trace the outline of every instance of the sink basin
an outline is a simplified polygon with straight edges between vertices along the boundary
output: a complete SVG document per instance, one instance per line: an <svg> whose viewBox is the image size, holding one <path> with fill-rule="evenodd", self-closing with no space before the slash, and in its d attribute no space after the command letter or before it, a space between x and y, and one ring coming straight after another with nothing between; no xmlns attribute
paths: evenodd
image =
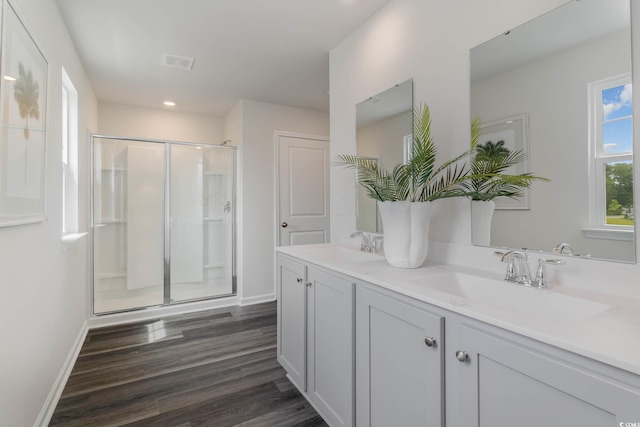
<svg viewBox="0 0 640 427"><path fill-rule="evenodd" d="M555 293L551 290L543 290L514 284L499 280L495 280L459 273L450 273L421 279L414 282L428 287L438 292L449 295L451 304L462 306L487 307L502 312L506 311L538 321L545 322L575 322L589 318L608 309L608 305L593 301Z"/></svg>
<svg viewBox="0 0 640 427"><path fill-rule="evenodd" d="M344 247L342 246L319 246L306 248L304 252L310 256L316 257L325 261L328 262L345 264L362 262L384 260L384 256L380 255L361 251L355 248Z"/></svg>

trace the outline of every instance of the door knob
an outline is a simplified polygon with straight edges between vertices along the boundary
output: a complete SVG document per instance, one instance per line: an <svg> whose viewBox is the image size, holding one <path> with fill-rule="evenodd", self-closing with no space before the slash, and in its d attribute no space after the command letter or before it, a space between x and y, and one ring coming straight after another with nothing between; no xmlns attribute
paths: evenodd
<svg viewBox="0 0 640 427"><path fill-rule="evenodd" d="M427 337L426 336L425 341L426 346L431 347L435 346L436 344L436 339L432 337Z"/></svg>
<svg viewBox="0 0 640 427"><path fill-rule="evenodd" d="M457 351L455 354L458 361L463 362L465 362L469 360L469 357L467 352L465 351Z"/></svg>
<svg viewBox="0 0 640 427"><path fill-rule="evenodd" d="M285 222L282 222L281 225L284 229L285 228L289 225Z"/></svg>
<svg viewBox="0 0 640 427"><path fill-rule="evenodd" d="M303 279L302 278L298 278L296 279L298 283L302 283Z"/></svg>

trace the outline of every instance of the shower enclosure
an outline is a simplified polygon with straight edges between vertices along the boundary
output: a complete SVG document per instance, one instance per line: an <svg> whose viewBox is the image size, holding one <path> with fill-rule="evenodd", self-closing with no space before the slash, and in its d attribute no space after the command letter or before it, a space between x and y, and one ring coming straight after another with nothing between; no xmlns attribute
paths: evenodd
<svg viewBox="0 0 640 427"><path fill-rule="evenodd" d="M93 135L92 145L93 310L94 314L103 314L177 303L234 295L236 291L235 264L235 186L236 147L218 146Z"/></svg>

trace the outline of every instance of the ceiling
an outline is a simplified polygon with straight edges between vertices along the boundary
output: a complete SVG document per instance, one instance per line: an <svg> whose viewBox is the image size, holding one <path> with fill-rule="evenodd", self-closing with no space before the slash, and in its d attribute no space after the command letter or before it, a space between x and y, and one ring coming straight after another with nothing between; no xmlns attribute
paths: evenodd
<svg viewBox="0 0 640 427"><path fill-rule="evenodd" d="M177 111L224 116L240 98L322 111L329 110L329 52L390 0L108 0L56 0L98 98L102 102L157 108L172 108ZM191 71L162 65L164 54L195 58ZM164 100L175 101L175 108L161 105Z"/></svg>

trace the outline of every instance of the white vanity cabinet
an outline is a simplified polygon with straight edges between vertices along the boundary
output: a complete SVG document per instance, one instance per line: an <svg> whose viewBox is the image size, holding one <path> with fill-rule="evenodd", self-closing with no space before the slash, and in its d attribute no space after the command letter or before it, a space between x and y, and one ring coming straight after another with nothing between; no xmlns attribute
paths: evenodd
<svg viewBox="0 0 640 427"><path fill-rule="evenodd" d="M462 321L447 323L453 328L447 338L447 367L448 411L451 425L489 427L526 427L578 425L588 427L618 426L628 423L640 423L640 378L629 373L512 333L452 314L452 317L459 317Z"/></svg>
<svg viewBox="0 0 640 427"><path fill-rule="evenodd" d="M355 282L352 278L278 254L277 262L278 338L277 354L278 360L288 373L290 379L329 423L334 426L354 426L354 302Z"/></svg>
<svg viewBox="0 0 640 427"><path fill-rule="evenodd" d="M590 427L640 426L640 376L635 368L627 370L617 363L634 363L638 346L633 304L610 307L589 320L551 323L548 319L532 322L506 309L499 310L481 300L454 298L440 290L449 276L456 286L455 275L444 275L442 266L409 271L387 267L382 260L367 260L356 250L352 266L343 260L347 255L328 245L303 249L281 249L278 255L278 359L294 382L312 404L332 426L462 427L549 427L575 425ZM547 307L532 298L543 317ZM594 327L593 342L586 333ZM429 277L435 282L431 289Z"/></svg>
<svg viewBox="0 0 640 427"><path fill-rule="evenodd" d="M362 284L357 287L356 298L356 421L358 426L444 426L444 378L443 360L444 317L431 311L429 305L382 289L374 285Z"/></svg>

